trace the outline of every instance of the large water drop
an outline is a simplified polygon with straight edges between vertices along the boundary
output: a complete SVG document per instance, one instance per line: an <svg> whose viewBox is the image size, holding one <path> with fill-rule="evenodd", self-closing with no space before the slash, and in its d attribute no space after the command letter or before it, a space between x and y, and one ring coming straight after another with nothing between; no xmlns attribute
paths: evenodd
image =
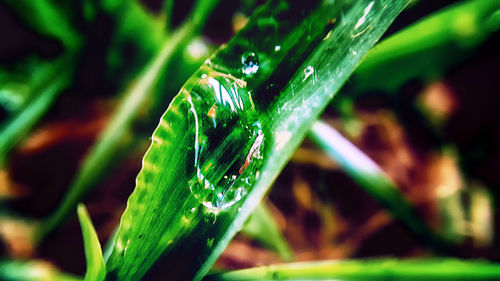
<svg viewBox="0 0 500 281"><path fill-rule="evenodd" d="M260 65L259 66L259 61L257 55L253 52L247 52L242 55L241 59L242 67L242 73L246 75L252 75L256 73L259 69Z"/></svg>
<svg viewBox="0 0 500 281"><path fill-rule="evenodd" d="M188 185L195 198L211 212L216 213L233 205L245 197L257 179L262 162L263 133L251 95L246 86L246 82L230 75L218 72L204 65L188 83L191 87L185 87L185 92L189 106L188 120L190 125L188 135L192 144L189 148L189 157L193 159L188 164L187 172L190 178Z"/></svg>

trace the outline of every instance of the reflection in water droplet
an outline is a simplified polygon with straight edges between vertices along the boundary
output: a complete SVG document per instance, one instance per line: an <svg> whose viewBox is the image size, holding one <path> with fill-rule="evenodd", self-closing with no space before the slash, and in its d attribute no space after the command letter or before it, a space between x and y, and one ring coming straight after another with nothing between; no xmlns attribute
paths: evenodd
<svg viewBox="0 0 500 281"><path fill-rule="evenodd" d="M188 157L193 160L188 162L187 171L189 179L188 184L191 192L198 201L207 208L207 215L214 214L231 206L246 196L258 177L258 171L262 164L263 133L252 98L246 87L246 82L227 74L220 73L204 65L190 80L182 90L189 105L188 119L189 125L188 137L192 140L188 148Z"/></svg>
<svg viewBox="0 0 500 281"><path fill-rule="evenodd" d="M204 219L205 223L214 224L217 220L217 212L209 212L205 214Z"/></svg>
<svg viewBox="0 0 500 281"><path fill-rule="evenodd" d="M256 73L260 67L257 55L253 52L247 52L242 55L241 59L242 67L242 73L246 75L252 75Z"/></svg>
<svg viewBox="0 0 500 281"><path fill-rule="evenodd" d="M368 5L364 10L364 12L360 19L358 21L355 26L355 29L357 29L362 26L365 22L368 14L372 8L375 2L373 1L368 4Z"/></svg>

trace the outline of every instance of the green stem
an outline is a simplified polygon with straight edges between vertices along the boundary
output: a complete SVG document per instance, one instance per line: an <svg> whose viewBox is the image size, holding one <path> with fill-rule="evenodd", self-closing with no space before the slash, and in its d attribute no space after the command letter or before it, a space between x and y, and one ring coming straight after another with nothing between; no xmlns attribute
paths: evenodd
<svg viewBox="0 0 500 281"><path fill-rule="evenodd" d="M467 280L471 281L500 280L500 265L483 261L464 261L452 259L409 260L381 259L380 260L342 261L322 261L284 264L280 265L252 268L211 275L205 280L231 281L274 280L355 280L388 281L392 280L413 281L421 280L460 281Z"/></svg>

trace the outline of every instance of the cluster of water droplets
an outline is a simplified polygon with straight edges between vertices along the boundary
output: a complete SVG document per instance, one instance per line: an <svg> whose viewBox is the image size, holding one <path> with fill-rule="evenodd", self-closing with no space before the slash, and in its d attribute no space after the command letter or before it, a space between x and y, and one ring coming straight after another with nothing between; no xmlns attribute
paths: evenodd
<svg viewBox="0 0 500 281"><path fill-rule="evenodd" d="M205 64L187 83L183 89L188 105L189 139L187 173L189 178L188 185L193 196L211 213L217 213L235 204L246 196L259 176L259 170L262 164L262 155L264 135L261 126L250 91L246 88L246 82L231 75L214 70L209 64ZM258 60L255 53L249 52L242 55L242 67L241 72L246 75L251 75L257 72L259 67Z"/></svg>

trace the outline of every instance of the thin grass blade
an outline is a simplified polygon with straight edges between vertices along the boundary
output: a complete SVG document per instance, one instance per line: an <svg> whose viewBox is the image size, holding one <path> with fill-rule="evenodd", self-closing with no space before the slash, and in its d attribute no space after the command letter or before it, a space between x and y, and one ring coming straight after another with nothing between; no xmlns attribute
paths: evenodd
<svg viewBox="0 0 500 281"><path fill-rule="evenodd" d="M333 128L321 121L317 121L312 127L310 135L314 142L322 148L342 167L344 171L356 181L365 191L387 208L392 215L406 224L411 231L422 239L430 248L442 253L449 251L449 243L432 231L429 227L416 213L412 206L391 180L376 163Z"/></svg>
<svg viewBox="0 0 500 281"><path fill-rule="evenodd" d="M3 165L9 151L27 134L50 107L56 99L71 82L73 77L74 66L74 53L69 53L55 62L53 66L45 72L44 77L40 79L32 88L34 99L5 123L0 129L0 165Z"/></svg>
<svg viewBox="0 0 500 281"><path fill-rule="evenodd" d="M83 204L79 204L77 210L78 217L80 222L84 244L85 254L87 266L86 272L85 276L84 281L101 281L105 279L106 273L106 268L102 253L101 246L97 234L91 221L88 212Z"/></svg>
<svg viewBox="0 0 500 281"><path fill-rule="evenodd" d="M272 215L268 208L261 202L252 213L243 227L241 231L244 234L258 241L267 247L274 250L286 261L294 261L294 253L283 236L274 220Z"/></svg>
<svg viewBox="0 0 500 281"><path fill-rule="evenodd" d="M230 281L276 280L330 280L355 281L367 280L374 281L388 281L392 280L411 281L427 280L432 281L475 281L496 280L500 279L500 264L483 261L465 261L454 259L403 260L389 259L380 259L378 260L355 260L333 261L324 261L293 263L271 266L253 268L212 275L205 280Z"/></svg>
<svg viewBox="0 0 500 281"><path fill-rule="evenodd" d="M69 188L67 193L55 210L42 224L35 237L37 242L41 241L57 227L67 216L73 212L77 204L95 185L98 180L114 161L116 155L124 147L123 140L130 131L132 123L136 117L140 107L152 94L155 86L162 72L169 63L173 55L178 48L190 40L195 35L206 19L206 17L217 3L214 1L206 4L198 5L193 14L193 20L190 20L168 38L161 48L142 73L131 85L127 91L123 100L114 113L106 129L102 132L97 141L85 158Z"/></svg>

